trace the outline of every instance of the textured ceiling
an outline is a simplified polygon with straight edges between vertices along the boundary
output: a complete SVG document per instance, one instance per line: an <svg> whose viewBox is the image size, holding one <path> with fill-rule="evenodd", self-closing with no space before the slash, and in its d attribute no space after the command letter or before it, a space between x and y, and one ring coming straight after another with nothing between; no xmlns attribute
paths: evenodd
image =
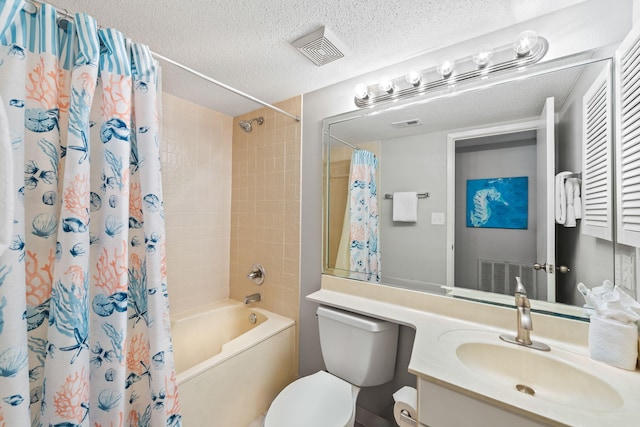
<svg viewBox="0 0 640 427"><path fill-rule="evenodd" d="M150 0L51 0L52 5L70 12L87 12L96 18L101 26L116 28L135 41L148 44L152 50L260 99L272 103L315 90L412 57L531 19L585 1L577 0L423 0L409 2L405 0L192 0L185 1ZM257 109L257 105L165 63L163 70L163 90L233 116ZM344 48L345 57L322 67L317 67L292 47L290 42L324 25L338 37Z"/></svg>

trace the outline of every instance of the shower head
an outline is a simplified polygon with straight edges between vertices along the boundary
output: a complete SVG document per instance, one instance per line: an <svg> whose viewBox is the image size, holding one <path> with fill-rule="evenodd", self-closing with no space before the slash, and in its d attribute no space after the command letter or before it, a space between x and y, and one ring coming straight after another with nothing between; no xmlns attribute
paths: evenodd
<svg viewBox="0 0 640 427"><path fill-rule="evenodd" d="M259 118L255 118L248 121L244 120L239 122L239 126L246 132L248 133L252 131L252 123L255 121L258 125L262 125L264 121L263 117L257 117Z"/></svg>

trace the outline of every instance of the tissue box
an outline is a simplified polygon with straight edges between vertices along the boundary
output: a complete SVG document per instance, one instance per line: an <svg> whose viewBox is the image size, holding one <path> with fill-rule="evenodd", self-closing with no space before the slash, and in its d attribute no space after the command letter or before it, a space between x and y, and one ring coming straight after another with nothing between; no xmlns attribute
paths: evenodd
<svg viewBox="0 0 640 427"><path fill-rule="evenodd" d="M615 320L605 318L599 315L595 315L590 317L589 334L589 352L592 359L600 361L616 367L628 370L635 370L638 358L638 328L635 323L629 324L622 323Z"/></svg>

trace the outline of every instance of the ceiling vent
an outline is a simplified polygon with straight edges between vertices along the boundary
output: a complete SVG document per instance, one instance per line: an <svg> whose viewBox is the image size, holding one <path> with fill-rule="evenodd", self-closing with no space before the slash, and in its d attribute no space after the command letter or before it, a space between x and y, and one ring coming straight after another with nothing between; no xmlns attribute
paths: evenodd
<svg viewBox="0 0 640 427"><path fill-rule="evenodd" d="M340 44L335 35L324 27L322 27L317 30L298 39L291 43L296 49L304 55L316 65L321 66L329 63L344 57L344 53L339 49Z"/></svg>
<svg viewBox="0 0 640 427"><path fill-rule="evenodd" d="M420 120L418 119L409 119L411 120L407 120L395 122L391 123L392 126L396 128L405 128L409 127L418 126L422 124Z"/></svg>

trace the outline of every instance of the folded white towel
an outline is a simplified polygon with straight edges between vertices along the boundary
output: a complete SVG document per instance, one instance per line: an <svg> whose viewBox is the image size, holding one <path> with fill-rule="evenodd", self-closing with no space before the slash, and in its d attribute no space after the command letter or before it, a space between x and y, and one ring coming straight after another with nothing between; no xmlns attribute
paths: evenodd
<svg viewBox="0 0 640 427"><path fill-rule="evenodd" d="M566 190L565 185L565 180L568 175L573 173L569 171L565 171L557 174L555 178L555 219L558 224L565 224L566 220L567 202Z"/></svg>
<svg viewBox="0 0 640 427"><path fill-rule="evenodd" d="M570 178L568 179L573 185L573 206L576 219L582 219L582 212L581 189L581 184L582 182L580 178Z"/></svg>
<svg viewBox="0 0 640 427"><path fill-rule="evenodd" d="M10 139L9 124L4 107L4 101L0 95L0 256L9 246L12 238L14 201L13 182L12 148Z"/></svg>
<svg viewBox="0 0 640 427"><path fill-rule="evenodd" d="M576 227L576 219L574 203L574 178L566 178L564 183L565 191L565 200L566 204L565 215L565 221L563 225L568 228Z"/></svg>
<svg viewBox="0 0 640 427"><path fill-rule="evenodd" d="M417 222L417 213L418 201L417 192L395 192L393 195L393 221L400 222Z"/></svg>
<svg viewBox="0 0 640 427"><path fill-rule="evenodd" d="M598 315L594 315L590 317L589 334L589 352L592 359L600 361L616 367L628 370L635 370L638 357L638 326L634 323L627 324L610 319L604 318Z"/></svg>

